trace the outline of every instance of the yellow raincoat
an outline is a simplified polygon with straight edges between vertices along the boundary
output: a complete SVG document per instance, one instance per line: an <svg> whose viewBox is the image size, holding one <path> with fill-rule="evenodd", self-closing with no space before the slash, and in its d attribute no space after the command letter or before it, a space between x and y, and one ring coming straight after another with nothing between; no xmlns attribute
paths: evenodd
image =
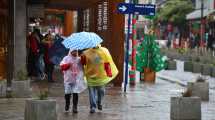
<svg viewBox="0 0 215 120"><path fill-rule="evenodd" d="M101 47L97 47L99 48L91 48L85 51L84 51L83 55L84 55L86 59L86 63L84 67L84 73L86 77L88 85L89 86L102 86L106 84L112 80L117 76L118 72L118 71L107 48ZM112 77L108 77L104 67L104 63L108 63L107 62L110 64L112 75Z"/></svg>

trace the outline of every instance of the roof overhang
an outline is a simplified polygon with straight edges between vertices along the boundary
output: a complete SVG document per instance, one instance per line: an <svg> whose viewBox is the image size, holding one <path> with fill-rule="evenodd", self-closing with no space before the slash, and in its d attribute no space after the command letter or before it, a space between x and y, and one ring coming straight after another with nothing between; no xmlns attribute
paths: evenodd
<svg viewBox="0 0 215 120"><path fill-rule="evenodd" d="M93 5L99 2L100 1L104 1L102 0L28 0L28 4L42 4L46 7L45 8L62 9L73 10L84 9L88 8Z"/></svg>
<svg viewBox="0 0 215 120"><path fill-rule="evenodd" d="M197 9L199 10L194 10L194 11L186 15L186 19L188 20L199 19L201 18L201 9ZM215 10L204 9L203 12L203 17L205 17L214 12Z"/></svg>

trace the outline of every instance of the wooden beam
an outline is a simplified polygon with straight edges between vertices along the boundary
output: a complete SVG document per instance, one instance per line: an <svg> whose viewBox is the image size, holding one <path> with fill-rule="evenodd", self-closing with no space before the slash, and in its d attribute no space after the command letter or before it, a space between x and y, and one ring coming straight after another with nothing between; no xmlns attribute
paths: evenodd
<svg viewBox="0 0 215 120"><path fill-rule="evenodd" d="M72 34L71 33L73 32L73 20L74 22L73 17L73 12L71 11L66 11L65 15L64 24L64 36L68 36Z"/></svg>
<svg viewBox="0 0 215 120"><path fill-rule="evenodd" d="M111 24L110 27L111 27L109 32L111 33L109 41L111 41L110 50L111 53L113 57L113 59L116 64L119 71L119 75L117 77L114 81L114 86L118 86L121 87L123 80L124 62L124 38L125 40L124 31L124 16L122 14L118 14L117 12L117 8L116 7L118 3L123 2L125 1L123 0L109 0L109 4L110 10L109 15L110 13L109 19Z"/></svg>
<svg viewBox="0 0 215 120"><path fill-rule="evenodd" d="M6 16L7 14L7 9L4 9L0 8L0 17L1 15Z"/></svg>

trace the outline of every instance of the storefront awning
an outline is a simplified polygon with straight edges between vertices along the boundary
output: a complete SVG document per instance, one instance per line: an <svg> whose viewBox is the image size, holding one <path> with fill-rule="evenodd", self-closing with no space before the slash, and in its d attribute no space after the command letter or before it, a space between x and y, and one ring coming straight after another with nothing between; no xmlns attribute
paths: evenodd
<svg viewBox="0 0 215 120"><path fill-rule="evenodd" d="M99 2L104 0L28 0L28 3L32 5L33 4L42 4L46 7L45 8L63 9L75 10L88 8L88 7L93 5L98 2Z"/></svg>
<svg viewBox="0 0 215 120"><path fill-rule="evenodd" d="M199 10L196 10L186 15L186 19L189 20L196 19L200 19L201 17L201 9L197 9ZM211 10L205 9L203 10L203 14L204 12L203 17L207 16L215 11L215 10Z"/></svg>

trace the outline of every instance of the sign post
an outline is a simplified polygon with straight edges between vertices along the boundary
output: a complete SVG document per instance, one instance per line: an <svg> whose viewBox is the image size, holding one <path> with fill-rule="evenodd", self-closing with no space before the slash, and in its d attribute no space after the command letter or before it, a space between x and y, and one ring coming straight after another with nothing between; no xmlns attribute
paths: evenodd
<svg viewBox="0 0 215 120"><path fill-rule="evenodd" d="M120 3L117 5L117 9L119 13L123 14L127 14L129 15L128 18L128 28L126 40L126 54L125 58L126 66L125 75L124 88L124 92L126 92L127 85L128 81L128 68L129 52L129 46L130 32L131 18L131 14L136 15L145 15L154 16L155 14L155 5L151 4L133 4L132 5L131 0L129 0L129 3Z"/></svg>
<svg viewBox="0 0 215 120"><path fill-rule="evenodd" d="M122 14L130 14L141 15L145 15L154 16L155 14L155 8L156 6L152 4L140 4L124 3L119 3L117 7L118 12Z"/></svg>

